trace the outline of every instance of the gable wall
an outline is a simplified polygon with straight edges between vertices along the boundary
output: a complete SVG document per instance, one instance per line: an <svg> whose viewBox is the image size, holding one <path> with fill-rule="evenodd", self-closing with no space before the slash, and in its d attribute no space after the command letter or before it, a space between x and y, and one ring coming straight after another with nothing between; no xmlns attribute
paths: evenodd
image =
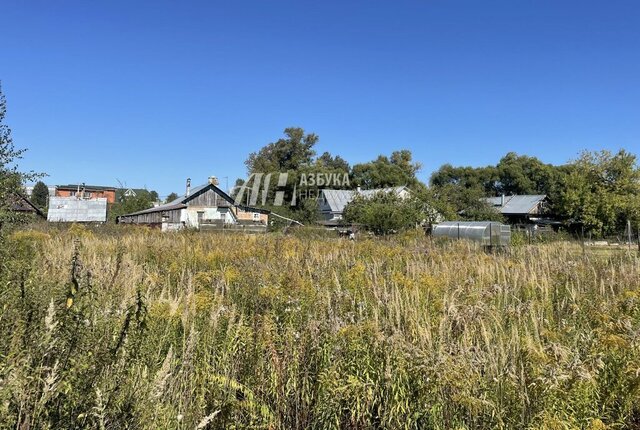
<svg viewBox="0 0 640 430"><path fill-rule="evenodd" d="M205 191L199 194L185 202L189 207L228 207L232 205L221 196L214 191L214 190L210 188Z"/></svg>

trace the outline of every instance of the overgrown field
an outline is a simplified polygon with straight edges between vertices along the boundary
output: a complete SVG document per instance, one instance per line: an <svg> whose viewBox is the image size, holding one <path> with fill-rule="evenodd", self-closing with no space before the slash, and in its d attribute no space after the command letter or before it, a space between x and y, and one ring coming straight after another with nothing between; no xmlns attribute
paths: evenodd
<svg viewBox="0 0 640 430"><path fill-rule="evenodd" d="M59 232L20 231L5 239L0 284L0 428L200 429L239 428L290 429L443 429L528 428L571 429L640 428L640 264L636 255L584 256L578 246L560 243L517 247L509 254L488 254L466 243L431 243L420 235L359 241L267 235L171 234L134 230L112 236L76 228Z"/></svg>

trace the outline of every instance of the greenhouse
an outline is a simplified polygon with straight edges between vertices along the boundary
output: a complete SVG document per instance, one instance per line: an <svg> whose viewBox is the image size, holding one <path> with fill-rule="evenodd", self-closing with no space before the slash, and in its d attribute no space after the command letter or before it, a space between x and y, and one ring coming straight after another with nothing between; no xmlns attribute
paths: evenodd
<svg viewBox="0 0 640 430"><path fill-rule="evenodd" d="M484 246L510 246L511 234L510 226L496 222L485 221L479 222L447 221L437 224L433 228L432 233L433 237L442 237L454 239L464 239L478 242Z"/></svg>

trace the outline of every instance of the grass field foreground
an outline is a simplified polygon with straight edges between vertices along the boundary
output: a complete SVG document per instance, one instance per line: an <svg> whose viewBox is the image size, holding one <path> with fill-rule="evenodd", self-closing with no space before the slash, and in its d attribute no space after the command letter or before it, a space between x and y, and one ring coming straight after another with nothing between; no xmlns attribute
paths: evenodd
<svg viewBox="0 0 640 430"><path fill-rule="evenodd" d="M272 235L170 234L131 229L114 236L73 227L66 231L17 231L5 240L0 280L0 428L198 429L243 428L286 429L459 429L514 428L574 429L638 428L640 424L640 261L636 254L584 255L578 245L559 243L515 247L508 253L488 254L466 242L432 243L420 235L406 235L387 240L349 240Z"/></svg>

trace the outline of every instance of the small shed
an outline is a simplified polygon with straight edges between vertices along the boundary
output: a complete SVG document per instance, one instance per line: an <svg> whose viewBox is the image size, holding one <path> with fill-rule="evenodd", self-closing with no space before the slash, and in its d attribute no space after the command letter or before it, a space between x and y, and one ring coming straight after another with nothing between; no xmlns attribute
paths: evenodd
<svg viewBox="0 0 640 430"><path fill-rule="evenodd" d="M461 221L449 221L439 223L433 227L432 232L433 237L443 237L453 239L465 239L477 242L484 246L506 246L510 245L511 239L511 231L510 226L498 222L484 221L479 222Z"/></svg>

